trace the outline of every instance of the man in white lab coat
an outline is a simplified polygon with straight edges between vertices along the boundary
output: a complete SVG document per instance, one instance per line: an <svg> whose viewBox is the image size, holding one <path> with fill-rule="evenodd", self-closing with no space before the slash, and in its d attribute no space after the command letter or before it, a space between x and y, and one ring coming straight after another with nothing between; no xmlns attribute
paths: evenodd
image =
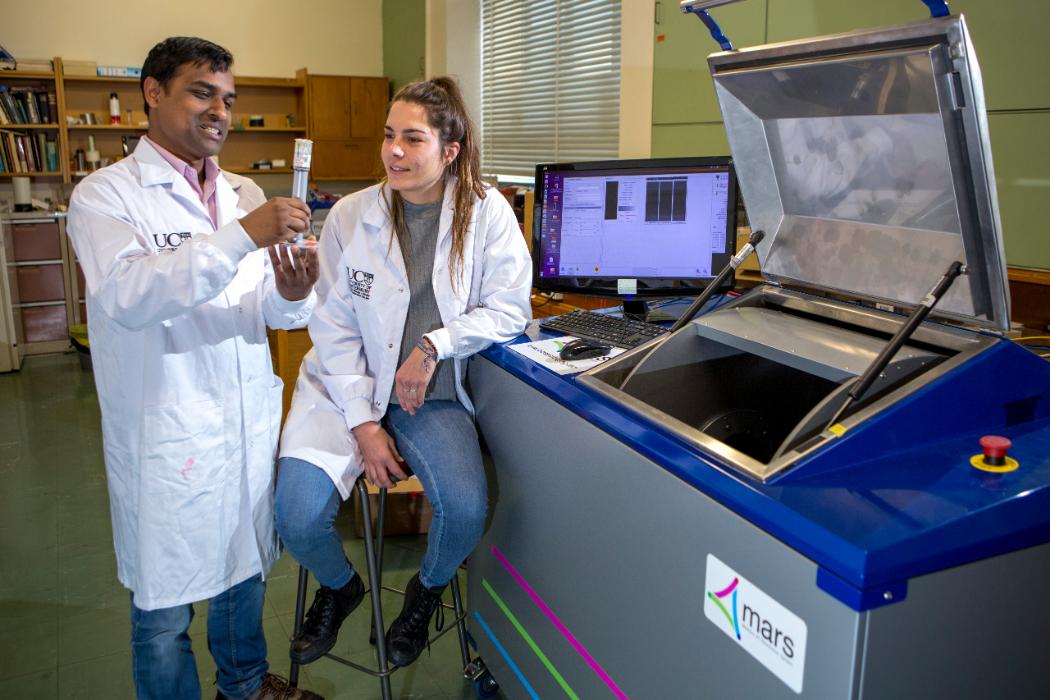
<svg viewBox="0 0 1050 700"><path fill-rule="evenodd" d="M262 621L264 578L278 554L272 511L274 462L281 417L282 384L273 374L265 327L292 328L305 326L315 303L316 254L280 245L308 227L309 210L298 200L277 197L267 202L253 181L222 172L214 161L228 133L235 92L229 52L202 39L175 37L154 46L143 65L141 87L151 126L132 156L90 175L74 189L70 205L68 230L85 275L92 358L102 415L104 446L119 580L132 591L132 672L139 698L200 698L201 690L187 629L193 616L192 602L208 600L208 646L216 662L218 698L318 697L286 686L268 671Z"/></svg>

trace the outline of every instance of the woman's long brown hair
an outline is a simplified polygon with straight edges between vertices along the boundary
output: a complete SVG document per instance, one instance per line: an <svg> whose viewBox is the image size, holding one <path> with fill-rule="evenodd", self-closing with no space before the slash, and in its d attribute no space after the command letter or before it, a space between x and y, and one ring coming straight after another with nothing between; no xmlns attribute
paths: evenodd
<svg viewBox="0 0 1050 700"><path fill-rule="evenodd" d="M425 110L429 125L438 133L442 150L448 143L460 143L460 152L454 161L447 166L445 173L446 186L452 178L456 178L452 227L452 242L449 261L450 278L454 288L463 269L465 239L472 215L475 196L482 200L485 196L485 186L480 177L480 153L474 127L457 83L452 77L443 76L424 81L418 81L405 86L396 93L391 103L401 101L419 105ZM392 237L396 236L400 248L407 261L406 230L403 199L397 190L392 190L389 213L392 223ZM380 184L383 194L388 184L385 176Z"/></svg>

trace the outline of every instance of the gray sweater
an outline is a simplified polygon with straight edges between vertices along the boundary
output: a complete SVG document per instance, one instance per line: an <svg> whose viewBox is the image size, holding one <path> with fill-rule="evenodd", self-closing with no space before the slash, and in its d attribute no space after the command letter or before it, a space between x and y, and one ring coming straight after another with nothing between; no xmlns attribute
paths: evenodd
<svg viewBox="0 0 1050 700"><path fill-rule="evenodd" d="M443 326L433 290L432 279L442 201L430 204L418 205L402 200L408 234L403 246L407 252L406 267L409 281L410 301L402 340L398 365L400 367L411 353L422 335ZM453 368L450 362L440 361L429 385L426 396L428 400L456 400ZM397 404L396 388L391 391L390 403Z"/></svg>

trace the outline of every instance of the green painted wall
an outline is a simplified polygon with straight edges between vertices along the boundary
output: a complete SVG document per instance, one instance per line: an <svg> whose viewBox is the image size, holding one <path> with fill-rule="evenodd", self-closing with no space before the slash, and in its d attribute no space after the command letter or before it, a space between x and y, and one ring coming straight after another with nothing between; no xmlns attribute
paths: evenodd
<svg viewBox="0 0 1050 700"><path fill-rule="evenodd" d="M966 15L983 74L1000 207L1008 264L1050 269L1050 77L1050 46L1043 37L1050 18L1050 3L1045 0L949 0L953 13ZM717 48L697 17L682 15L673 0L659 0L654 42L654 84L652 150L654 156L728 153L728 149L705 58ZM739 4L711 11L735 45L749 45L917 21L929 16L921 0L881 0L873 3L854 0L746 0Z"/></svg>
<svg viewBox="0 0 1050 700"><path fill-rule="evenodd" d="M426 0L383 0L383 57L384 75L391 80L391 89L395 92L405 84L424 77L425 67L426 21Z"/></svg>

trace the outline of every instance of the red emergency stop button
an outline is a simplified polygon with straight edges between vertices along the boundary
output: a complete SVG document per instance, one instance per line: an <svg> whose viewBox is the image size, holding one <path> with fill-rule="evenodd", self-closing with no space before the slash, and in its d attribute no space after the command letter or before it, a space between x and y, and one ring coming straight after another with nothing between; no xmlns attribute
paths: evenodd
<svg viewBox="0 0 1050 700"><path fill-rule="evenodd" d="M979 443L982 449L983 454L974 455L969 462L973 467L986 472L1001 473L1013 471L1019 467L1018 462L1007 456L1007 452L1012 445L1012 441L1006 437L995 435L987 435L980 438Z"/></svg>
<svg viewBox="0 0 1050 700"><path fill-rule="evenodd" d="M985 464L996 466L1000 466L1005 464L1007 450L1012 446L1012 442L1007 438L996 435L987 435L980 438L979 442L983 451Z"/></svg>

